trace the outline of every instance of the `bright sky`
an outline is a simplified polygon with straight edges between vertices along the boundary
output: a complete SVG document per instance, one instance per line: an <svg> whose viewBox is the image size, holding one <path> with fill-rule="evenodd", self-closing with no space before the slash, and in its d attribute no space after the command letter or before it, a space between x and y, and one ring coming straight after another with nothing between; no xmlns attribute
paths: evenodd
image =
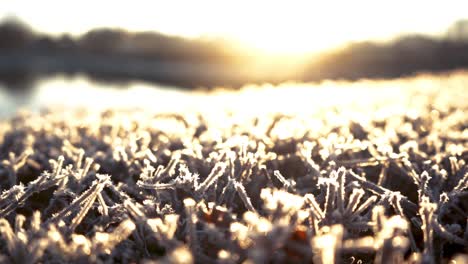
<svg viewBox="0 0 468 264"><path fill-rule="evenodd" d="M403 33L413 33L440 34L455 21L468 17L468 0L446 0L442 1L420 0L404 0L380 1L375 0L351 1L326 0L294 1L266 1L240 0L232 1L210 0L164 0L100 1L86 0L76 1L50 0L33 1L21 0L0 0L0 17L13 15L32 25L37 30L49 33L59 33L68 32L74 34L79 34L96 27L118 27L136 31L151 30L169 34L190 37L202 36L232 38L268 52L295 53L320 50L354 40L387 39Z"/></svg>

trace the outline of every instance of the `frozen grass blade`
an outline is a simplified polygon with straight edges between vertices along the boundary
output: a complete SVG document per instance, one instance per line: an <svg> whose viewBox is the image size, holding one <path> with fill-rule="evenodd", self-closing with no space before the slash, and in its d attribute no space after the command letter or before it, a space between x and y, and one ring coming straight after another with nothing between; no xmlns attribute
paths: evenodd
<svg viewBox="0 0 468 264"><path fill-rule="evenodd" d="M235 182L234 185L236 190L239 195L239 196L244 204L244 205L249 211L256 212L256 211L252 204L250 199L247 194L244 187L241 183L237 182Z"/></svg>
<svg viewBox="0 0 468 264"><path fill-rule="evenodd" d="M205 180L199 185L195 188L195 191L201 194L202 193L206 192L207 189L224 174L225 171L227 166L223 163L217 163Z"/></svg>
<svg viewBox="0 0 468 264"><path fill-rule="evenodd" d="M325 218L324 212L322 210L312 194L306 194L304 198L305 198L305 201L309 204L311 211L312 214L317 221L319 221L319 222Z"/></svg>

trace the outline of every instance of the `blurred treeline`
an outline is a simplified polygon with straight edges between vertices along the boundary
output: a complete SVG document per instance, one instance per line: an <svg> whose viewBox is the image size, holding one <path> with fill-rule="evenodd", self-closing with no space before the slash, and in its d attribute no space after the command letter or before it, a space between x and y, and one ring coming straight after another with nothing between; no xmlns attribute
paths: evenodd
<svg viewBox="0 0 468 264"><path fill-rule="evenodd" d="M188 88L199 87L228 86L235 87L252 82L313 81L332 79L383 78L400 76L422 71L441 71L468 67L468 20L460 21L451 26L443 37L433 37L418 35L404 36L387 43L368 42L352 43L342 48L333 50L317 55L305 55L300 58L289 58L285 57L269 58L258 56L254 51L243 48L232 42L218 39L189 39L152 32L142 32L136 33L118 29L95 29L81 36L75 37L65 34L58 36L51 36L36 32L26 24L14 19L9 18L0 23L0 81L8 87L16 89L27 89L38 78L53 74L72 74L83 73L96 80L113 81L143 80L170 84ZM292 60L302 60L300 67L284 67Z"/></svg>
<svg viewBox="0 0 468 264"><path fill-rule="evenodd" d="M422 71L426 72L436 72L464 68L468 68L468 20L464 20L454 23L442 37L433 37L421 35L410 35L402 36L390 42L382 43L370 42L362 42L349 44L345 48L328 52L312 63L306 68L304 77L308 80L331 79L388 78L402 76Z"/></svg>

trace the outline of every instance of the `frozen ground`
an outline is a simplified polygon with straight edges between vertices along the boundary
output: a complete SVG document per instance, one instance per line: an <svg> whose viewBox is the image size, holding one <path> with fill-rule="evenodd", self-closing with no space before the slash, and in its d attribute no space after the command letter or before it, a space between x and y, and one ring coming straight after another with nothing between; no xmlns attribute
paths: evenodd
<svg viewBox="0 0 468 264"><path fill-rule="evenodd" d="M30 98L20 105L31 110L12 114L18 103L5 108L0 126L0 262L29 263L109 262L216 263L311 263L370 263L436 263L453 259L461 263L467 260L468 162L468 75L462 71L444 75L428 75L387 81L325 82L319 85L289 83L278 86L246 87L240 91L190 92L148 88L141 84L132 84L129 89L96 89L80 78L69 81L56 79L37 87ZM8 93L0 95L4 102L11 102Z"/></svg>

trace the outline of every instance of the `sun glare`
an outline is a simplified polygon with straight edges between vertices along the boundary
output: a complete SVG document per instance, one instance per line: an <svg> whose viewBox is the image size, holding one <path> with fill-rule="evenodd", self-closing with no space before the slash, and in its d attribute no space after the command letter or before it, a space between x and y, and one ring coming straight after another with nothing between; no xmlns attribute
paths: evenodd
<svg viewBox="0 0 468 264"><path fill-rule="evenodd" d="M269 54L292 55L298 55L311 52L318 52L339 45L339 39L329 39L318 36L314 34L305 34L299 31L286 33L280 37L277 32L268 31L258 35L256 31L247 31L237 37L237 40L247 46L263 52Z"/></svg>

